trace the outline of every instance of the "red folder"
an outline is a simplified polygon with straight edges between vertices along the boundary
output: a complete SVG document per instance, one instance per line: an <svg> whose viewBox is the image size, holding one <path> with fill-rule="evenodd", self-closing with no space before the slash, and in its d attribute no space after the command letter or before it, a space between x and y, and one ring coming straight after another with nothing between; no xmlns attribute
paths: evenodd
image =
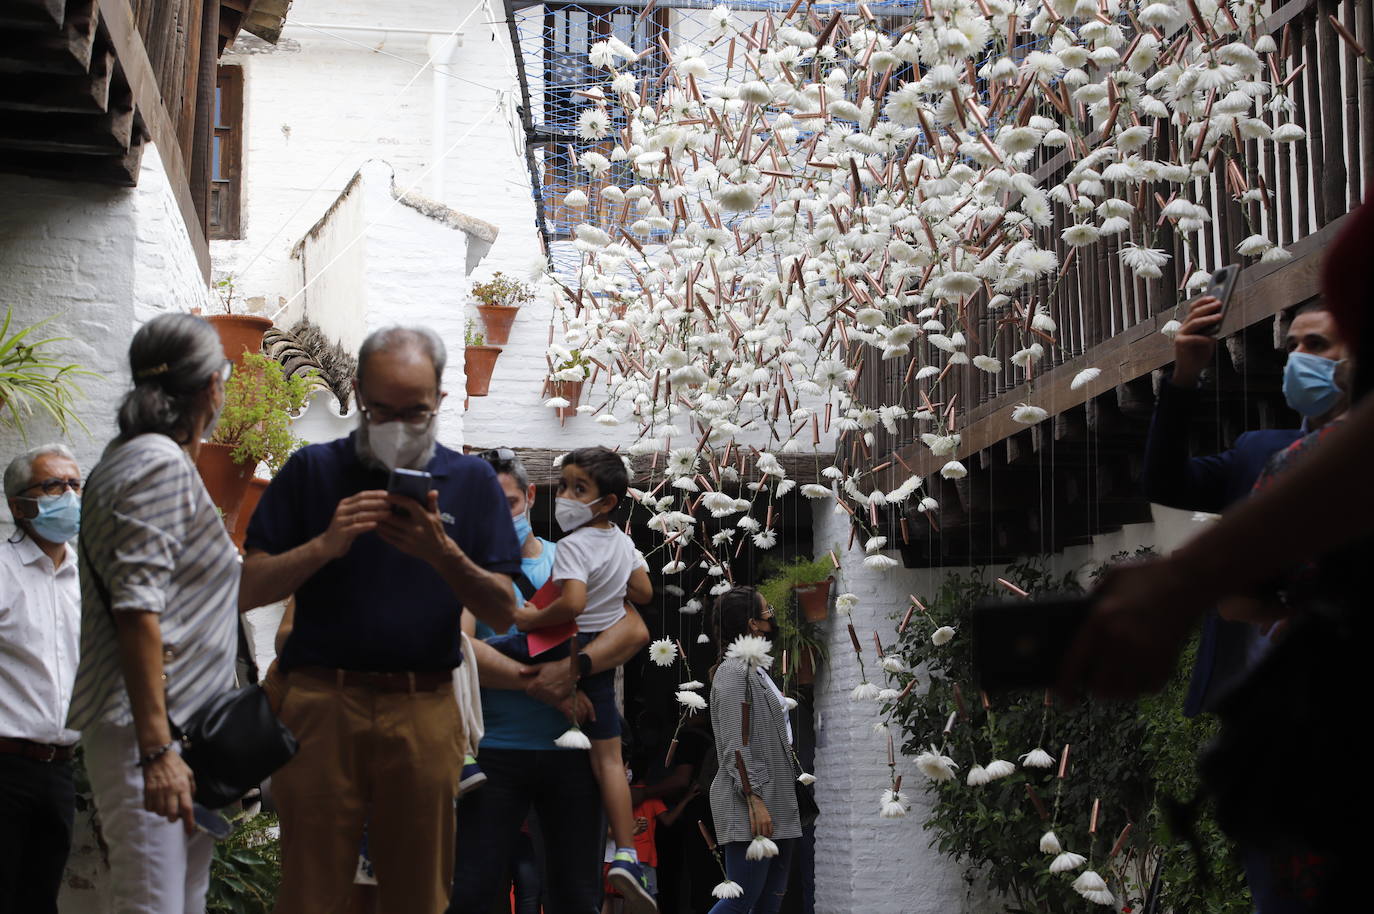
<svg viewBox="0 0 1374 914"><path fill-rule="evenodd" d="M563 643L577 633L578 629L575 622L571 621L532 630L527 633L527 641L531 658L535 657ZM540 609L544 609L561 595L561 587L551 578L530 598L530 602Z"/></svg>

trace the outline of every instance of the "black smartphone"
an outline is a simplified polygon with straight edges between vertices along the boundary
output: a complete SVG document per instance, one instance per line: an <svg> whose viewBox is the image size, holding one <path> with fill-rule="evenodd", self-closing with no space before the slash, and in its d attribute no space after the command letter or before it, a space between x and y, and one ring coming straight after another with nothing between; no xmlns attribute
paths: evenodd
<svg viewBox="0 0 1374 914"><path fill-rule="evenodd" d="M981 688L989 692L1019 689L1036 689L1052 687L1057 683L1065 657L1092 605L1092 600L1084 597L1053 596L1032 600L985 600L975 605L972 615L972 637L974 670Z"/></svg>
<svg viewBox="0 0 1374 914"><path fill-rule="evenodd" d="M1207 288L1201 297L1214 297L1220 300L1222 308L1220 313L1222 319L1202 330L1202 334L1215 336L1225 318L1226 313L1240 273L1240 269L1238 265L1233 264L1225 266L1214 272Z"/></svg>
<svg viewBox="0 0 1374 914"><path fill-rule="evenodd" d="M193 803L193 818L196 828L210 835L218 842L226 839L233 833L233 826L231 822L218 813L198 803Z"/></svg>
<svg viewBox="0 0 1374 914"><path fill-rule="evenodd" d="M388 488L388 493L406 496L427 507L428 503L428 494L432 488L432 475L427 472L401 468L392 470L389 481Z"/></svg>

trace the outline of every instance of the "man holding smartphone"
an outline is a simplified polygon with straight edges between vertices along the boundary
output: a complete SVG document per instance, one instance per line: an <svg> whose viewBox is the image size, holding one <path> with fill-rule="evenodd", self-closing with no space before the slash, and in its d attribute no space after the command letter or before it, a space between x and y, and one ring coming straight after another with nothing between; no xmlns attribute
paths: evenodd
<svg viewBox="0 0 1374 914"><path fill-rule="evenodd" d="M515 604L510 576L521 570L521 555L504 494L490 465L435 443L445 357L443 342L428 328L391 328L372 333L360 348L355 386L362 421L352 436L297 450L266 490L248 529L240 602L245 609L295 595L294 626L278 660L287 680L280 715L300 741L299 754L272 779L282 824L283 877L275 910L280 914L343 911L347 906L365 822L381 910L438 914L447 904L453 859L455 800L465 741L452 683L453 669L463 661L459 622L464 609L501 631L511 624ZM386 491L397 469L427 472L431 485L402 494Z"/></svg>

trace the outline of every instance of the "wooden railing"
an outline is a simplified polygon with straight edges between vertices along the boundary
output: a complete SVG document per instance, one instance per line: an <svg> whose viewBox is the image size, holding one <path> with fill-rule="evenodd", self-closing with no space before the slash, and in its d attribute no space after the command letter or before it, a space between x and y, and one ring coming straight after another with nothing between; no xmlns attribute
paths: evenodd
<svg viewBox="0 0 1374 914"><path fill-rule="evenodd" d="M1123 236L1110 236L1086 247L1070 248L1059 237L1073 221L1065 206L1055 204L1054 225L1036 231L1036 245L1056 251L1062 268L1021 296L1044 306L1059 327L1043 359L1034 369L1038 391L1058 366L1099 367L1105 372L1097 391L1148 372L1160 364L1158 340L1147 340L1183 298L1180 287L1190 273L1232 263L1243 264L1241 298L1262 273L1272 293L1274 266L1235 253L1238 242L1260 232L1299 255L1287 266L1313 272L1313 248L1331 236L1324 229L1356 205L1374 184L1374 21L1372 0L1289 0L1265 20L1260 30L1275 37L1294 104L1291 116L1278 118L1267 110L1263 118L1271 127L1288 119L1306 129L1307 137L1295 143L1240 143L1229 170L1224 156L1215 159L1210 221L1188 251L1167 220L1160 218L1162 184L1148 185L1134 198L1136 226L1157 226L1155 246L1173 253L1159 280L1138 280L1120 261ZM951 373L938 388L941 415L952 406L958 427L977 421L987 426L965 439L960 456L1024 428L1009 421L1010 406L1029 395L1027 372L1009 365L1021 334L998 329L1010 316L988 311L984 295L968 305L966 330L970 352L992 354L1008 368L993 376L969 367ZM901 403L913 411L925 405L907 360L879 361L870 348L856 388L861 403ZM931 474L946 458L934 459L909 429L894 436L877 427L874 446L866 452L857 437L845 445L856 464L880 464L893 454L918 474ZM1047 188L1061 181L1080 156L1067 150L1043 157L1036 174ZM1229 333L1278 309L1257 306L1254 288L1247 307L1234 307L1221 332ZM1143 156L1171 160L1181 140L1176 126L1156 134ZM1126 351L1124 337L1150 343L1151 356L1135 359ZM1361 59L1328 18L1333 15L1367 52ZM1266 188L1269 202L1240 202L1241 188ZM1093 390L1079 397L1037 404L1055 413L1084 400ZM932 348L924 354L927 365L941 362ZM1310 275L1300 294L1316 294Z"/></svg>

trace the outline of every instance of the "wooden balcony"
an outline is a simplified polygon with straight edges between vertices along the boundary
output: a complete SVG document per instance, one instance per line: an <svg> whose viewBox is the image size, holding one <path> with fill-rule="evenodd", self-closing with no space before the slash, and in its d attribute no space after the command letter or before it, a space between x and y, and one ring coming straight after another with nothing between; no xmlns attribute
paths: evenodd
<svg viewBox="0 0 1374 914"><path fill-rule="evenodd" d="M209 262L205 239L216 62L220 52L242 27L275 41L289 0L6 0L0 7L0 172L129 186L137 184L145 143L155 141L207 277Z"/></svg>
<svg viewBox="0 0 1374 914"><path fill-rule="evenodd" d="M1322 250L1374 182L1374 69L1342 41L1327 16L1333 14L1364 47L1374 53L1374 5L1366 0L1289 0L1264 22L1260 31L1273 34L1293 76L1294 121L1306 129L1307 139L1260 151L1254 141L1243 144L1239 174L1229 174L1218 157L1212 220L1202 234L1201 262L1187 263L1182 244L1159 214L1166 201L1151 190L1134 200L1137 218L1159 223L1173 255L1160 280L1142 282L1122 266L1116 237L1071 250L1059 238L1071 218L1059 205L1054 226L1038 231L1036 244L1059 253L1061 281L1044 281L1027 296L1044 305L1059 327L1032 381L1020 368L994 375L963 369L927 395L952 414L963 439L956 454L970 474L955 483L937 474L949 457L934 457L912 432L893 437L879 427L871 450L854 436L844 444L853 465L879 465L873 484L886 491L910 471L926 478L926 491L942 503L938 514L888 518L889 534L911 566L1000 561L1030 552L1054 551L1151 516L1138 486L1144 443L1157 385L1172 357L1172 342L1157 330L1176 315L1182 281L1191 271L1242 263L1241 281L1221 330L1225 345L1205 383L1207 420L1194 429L1194 453L1219 452L1244 429L1296 426L1298 419L1284 404L1279 385L1284 356L1276 321L1284 310L1316 298ZM869 361L855 388L861 402L923 405L905 362ZM1008 365L1015 334L995 332L1008 315L988 313L985 295L969 304L970 352L998 336L993 354ZM1286 263L1265 264L1235 254L1235 245L1250 233L1257 225L1294 255ZM1049 187L1061 180L1073 163L1067 153L1045 157L1037 173ZM1011 420L1012 409L1023 401L1048 409L1050 418L1030 429ZM1272 190L1270 204L1240 202L1238 185ZM1175 130L1152 139L1160 159L1181 141ZM1078 391L1070 388L1073 377L1088 366L1100 369L1101 375ZM933 349L925 360L938 365Z"/></svg>

